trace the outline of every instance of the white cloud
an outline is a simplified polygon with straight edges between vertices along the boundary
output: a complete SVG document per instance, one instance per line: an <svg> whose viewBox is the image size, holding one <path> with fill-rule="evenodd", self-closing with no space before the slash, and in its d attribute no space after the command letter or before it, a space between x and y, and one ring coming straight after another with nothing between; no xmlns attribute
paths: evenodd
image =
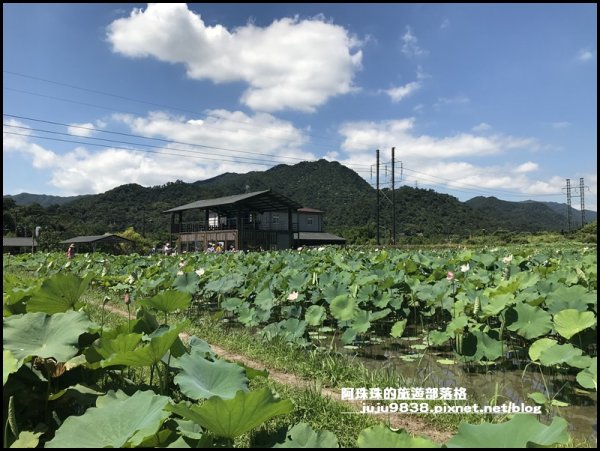
<svg viewBox="0 0 600 451"><path fill-rule="evenodd" d="M422 80L429 76L423 72L421 67L419 67L417 73L417 81L410 82L405 85L398 87L394 87L390 89L382 91L390 96L391 100L396 103L420 89L422 86Z"/></svg>
<svg viewBox="0 0 600 451"><path fill-rule="evenodd" d="M415 81L406 84L406 85L389 89L390 90L383 91L389 95L393 102L398 102L418 90L422 86L420 81Z"/></svg>
<svg viewBox="0 0 600 451"><path fill-rule="evenodd" d="M353 75L361 67L362 53L359 49L361 42L342 27L331 24L320 17L302 21L297 17L277 20L267 27L261 28L250 23L230 31L221 25L206 26L200 16L189 10L185 4L164 4L149 4L146 10L134 9L129 17L116 20L109 25L107 35L114 51L130 57L154 57L162 61L185 64L188 76L195 79L209 79L216 83L242 81L250 85L241 97L242 102L255 110L271 112L286 109L293 109L310 112L326 102L331 96L346 94L353 91Z"/></svg>
<svg viewBox="0 0 600 451"><path fill-rule="evenodd" d="M205 179L227 172L243 173L255 170L265 170L278 163L294 164L302 160L316 160L315 154L303 151L300 147L308 141L305 135L289 123L265 113L249 116L244 113L213 109L206 117L199 119L189 119L182 116L173 116L160 112L154 112L145 117L136 117L129 115L114 115L112 120L127 124L133 133L150 137L201 145L197 146L182 144L154 142L159 148L147 149L140 144L136 150L123 148L106 148L98 150L81 146L65 153L44 148L32 142L29 136L9 135L10 127L5 126L4 151L19 152L30 157L35 168L45 168L51 175L50 184L61 190L64 195L99 193L127 183L137 183L144 186L163 184L176 178L189 182ZM23 125L15 120L10 125ZM26 129L24 135L29 135Z"/></svg>
<svg viewBox="0 0 600 451"><path fill-rule="evenodd" d="M442 97L438 98L437 102L432 106L439 111L442 107L450 105L462 105L466 104L470 102L469 98L463 95L459 95L452 97Z"/></svg>
<svg viewBox="0 0 600 451"><path fill-rule="evenodd" d="M551 124L552 127L556 129L560 129L569 127L571 125L569 122L563 121L561 122L556 122Z"/></svg>
<svg viewBox="0 0 600 451"><path fill-rule="evenodd" d="M472 128L472 131L478 133L484 132L488 131L492 129L491 125L488 124L484 122L483 122Z"/></svg>
<svg viewBox="0 0 600 451"><path fill-rule="evenodd" d="M418 39L412 32L411 28L407 25L405 34L401 38L403 42L402 48L401 52L410 57L415 56L421 56L425 55L429 52L418 45Z"/></svg>
<svg viewBox="0 0 600 451"><path fill-rule="evenodd" d="M416 135L413 130L415 122L414 117L409 119L393 120L378 122L358 122L346 123L341 126L339 132L344 138L342 149L349 153L371 152L375 148L389 148L393 146L408 158L445 159L463 156L478 156L498 154L511 149L535 149L540 146L534 138L519 138L506 135L496 134L484 137L465 133L461 133L448 137L440 138L424 135Z"/></svg>
<svg viewBox="0 0 600 451"><path fill-rule="evenodd" d="M7 125L3 126L3 152L19 152L31 157L33 167L39 169L51 167L55 164L57 159L55 153L47 150L37 144L30 142L30 132L25 124L13 119L8 119Z"/></svg>
<svg viewBox="0 0 600 451"><path fill-rule="evenodd" d="M440 29L445 29L449 27L450 25L450 20L446 18L445 18L441 24L440 27Z"/></svg>
<svg viewBox="0 0 600 451"><path fill-rule="evenodd" d="M595 59L595 53L586 48L587 49L580 49L577 53L576 58L578 61L585 62Z"/></svg>
<svg viewBox="0 0 600 451"><path fill-rule="evenodd" d="M539 169L539 165L537 163L531 162L527 162L517 166L514 170L514 172L519 173L525 173L535 171Z"/></svg>
<svg viewBox="0 0 600 451"><path fill-rule="evenodd" d="M501 167L487 167L457 160L462 159L504 154L513 150L530 150L539 148L539 144L535 139L496 134L484 137L466 133L460 133L446 137L436 137L415 133L415 118L376 122L355 122L343 124L338 131L344 138L342 145L344 153L337 158L340 163L350 166L373 164L375 149L390 149L395 146L396 159L404 162L407 169L404 175L406 183L417 180L422 184L442 186L449 186L459 189L461 185L471 185L470 189L476 192L478 187L482 189L507 189L526 192L531 182L525 175L527 171L533 171L535 163L528 163L517 166L507 164ZM422 174L411 173L409 168L417 170Z"/></svg>
<svg viewBox="0 0 600 451"><path fill-rule="evenodd" d="M127 124L133 133L146 136L201 145L188 147L181 144L174 144L169 147L188 148L197 152L207 152L212 156L221 154L225 155L273 160L274 158L251 154L252 152L261 154L290 155L296 154L300 158L314 158L314 155L302 152L300 147L307 142L307 137L289 122L278 119L267 113L260 113L250 116L241 111L208 110L204 118L188 119L183 116L176 116L161 112L152 112L146 117L137 117L119 114L113 116L113 119ZM230 149L233 151L225 151L221 149Z"/></svg>
<svg viewBox="0 0 600 451"><path fill-rule="evenodd" d="M72 123L68 128L68 133L72 135L83 137L89 137L95 133L95 129L94 124L90 123L80 123L82 124Z"/></svg>

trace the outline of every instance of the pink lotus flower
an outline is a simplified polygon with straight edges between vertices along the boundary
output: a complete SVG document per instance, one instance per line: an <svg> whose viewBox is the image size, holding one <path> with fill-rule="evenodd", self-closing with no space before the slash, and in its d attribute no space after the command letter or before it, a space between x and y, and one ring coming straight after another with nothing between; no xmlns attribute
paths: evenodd
<svg viewBox="0 0 600 451"><path fill-rule="evenodd" d="M454 278L454 273L450 271L448 271L447 276L447 280L452 281Z"/></svg>

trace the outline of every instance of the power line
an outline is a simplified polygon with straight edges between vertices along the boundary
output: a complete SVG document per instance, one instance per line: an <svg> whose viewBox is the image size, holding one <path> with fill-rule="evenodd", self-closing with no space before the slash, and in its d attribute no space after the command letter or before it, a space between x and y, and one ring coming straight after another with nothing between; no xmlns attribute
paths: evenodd
<svg viewBox="0 0 600 451"><path fill-rule="evenodd" d="M246 126L258 128L263 127L255 124L249 124L245 122L232 119L221 118L221 117L196 111L148 101L133 98L116 94L66 83L56 81L34 76L12 71L4 70L2 72L9 74L57 85L88 92L116 98L142 104L190 113L197 115L216 118L220 120L242 124ZM321 136L312 134L307 134L307 136L318 139L332 142L337 141L331 138ZM25 91L21 91L30 94L44 96L42 95ZM20 91L14 88L3 88L8 90ZM64 99L53 97L57 100L66 100ZM83 104L89 106L95 106L90 104Z"/></svg>
<svg viewBox="0 0 600 451"><path fill-rule="evenodd" d="M519 196L553 196L562 195L559 193L550 194L548 193L544 194L532 193L524 193L522 192L518 193L510 191L493 189L483 189L475 185L464 183L458 182L448 179L428 174L408 168L404 165L403 170L423 175L429 178L433 179L437 179L445 181L450 183L437 183L440 185L444 185L456 191L464 191L483 192L496 193L504 195ZM460 187L468 187L462 189L454 188L453 185L457 185ZM476 189L469 189L470 186Z"/></svg>
<svg viewBox="0 0 600 451"><path fill-rule="evenodd" d="M32 121L74 128L95 132L113 134L123 136L139 138L168 143L179 144L225 151L250 154L264 156L289 159L300 161L306 161L300 158L261 153L229 148L219 147L179 141L134 134L93 128L76 125L72 125L64 123L21 116L3 113L3 116Z"/></svg>
<svg viewBox="0 0 600 451"><path fill-rule="evenodd" d="M263 166L273 166L273 164L286 164L283 162L241 156L223 155L217 158L207 157L201 157L196 154L209 155L215 155L214 153L200 152L202 151L174 148L170 147L165 150L192 153L192 155L162 151L155 151L140 149L133 147L124 147L111 145L110 148L115 149L175 156L195 158L205 160L214 160L224 162L229 162L258 165ZM44 139L52 141L86 145L106 148L107 144L99 144L86 141L72 140L48 137L14 132L4 131L5 134L28 137L31 138ZM154 148L159 149L165 149L164 147L149 144L137 143L93 137L83 137L87 140L98 140L113 143ZM3 124L5 126L21 129L31 130L39 132L46 133L70 136L78 136L71 134L41 129ZM355 170L355 172L366 172L363 170ZM259 160L265 162L260 164Z"/></svg>
<svg viewBox="0 0 600 451"><path fill-rule="evenodd" d="M295 160L300 162L309 160L296 157L285 156L273 154L269 154L215 146L158 138L150 137L142 135L98 129L82 126L74 125L53 121L38 119L25 116L21 116L3 113L3 116L25 120L80 129L90 131L144 139L172 144L178 144L183 145L223 151L248 154L269 157L279 159ZM74 134L57 132L53 131L33 128L16 126L7 124L2 125L48 133L72 136L79 136ZM150 147L160 147L141 143L136 143L93 137L84 137L88 139L102 140L104 141L122 143ZM252 160L263 161L268 161L256 158L244 157L236 157ZM351 165L352 168L359 168L360 166ZM272 158L269 161L273 162ZM360 170L356 169L357 173ZM230 157L230 155L224 155Z"/></svg>

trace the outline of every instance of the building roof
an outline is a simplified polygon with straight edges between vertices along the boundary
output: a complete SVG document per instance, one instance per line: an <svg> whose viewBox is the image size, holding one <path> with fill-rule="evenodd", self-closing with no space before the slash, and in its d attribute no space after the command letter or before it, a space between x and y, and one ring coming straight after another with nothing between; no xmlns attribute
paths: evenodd
<svg viewBox="0 0 600 451"><path fill-rule="evenodd" d="M298 212L305 213L323 213L323 211L318 209L317 209L305 207L298 209Z"/></svg>
<svg viewBox="0 0 600 451"><path fill-rule="evenodd" d="M325 243L336 244L345 244L346 239L329 233L323 232L294 232L294 240L300 243L300 244L304 243L327 244Z"/></svg>
<svg viewBox="0 0 600 451"><path fill-rule="evenodd" d="M3 237L3 247L32 247L32 237ZM33 247L38 245L37 241L33 238Z"/></svg>
<svg viewBox="0 0 600 451"><path fill-rule="evenodd" d="M106 235L88 236L79 236L66 240L59 242L62 244L68 244L72 243L83 244L95 243L103 241L108 241L112 242L125 241L132 242L132 240L113 234L104 234Z"/></svg>
<svg viewBox="0 0 600 451"><path fill-rule="evenodd" d="M211 199L207 199L194 202L163 211L163 213L172 213L195 209L209 209L227 215L229 215L241 210L247 210L260 212L282 210L289 208L296 210L303 207L300 204L282 195L271 190L265 190L245 194L229 196Z"/></svg>

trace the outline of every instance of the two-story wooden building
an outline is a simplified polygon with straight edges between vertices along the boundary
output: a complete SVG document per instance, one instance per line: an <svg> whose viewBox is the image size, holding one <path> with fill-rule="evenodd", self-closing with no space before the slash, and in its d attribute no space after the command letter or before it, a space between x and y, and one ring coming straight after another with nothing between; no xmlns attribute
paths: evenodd
<svg viewBox="0 0 600 451"><path fill-rule="evenodd" d="M271 190L267 190L238 195L202 200L170 209L163 212L171 215L170 228L171 240L178 238L180 252L205 251L211 242L223 242L225 250L233 246L237 249L248 250L267 250L293 248L304 245L337 244L345 244L345 239L328 233L323 232L323 211L303 207L295 201Z"/></svg>

